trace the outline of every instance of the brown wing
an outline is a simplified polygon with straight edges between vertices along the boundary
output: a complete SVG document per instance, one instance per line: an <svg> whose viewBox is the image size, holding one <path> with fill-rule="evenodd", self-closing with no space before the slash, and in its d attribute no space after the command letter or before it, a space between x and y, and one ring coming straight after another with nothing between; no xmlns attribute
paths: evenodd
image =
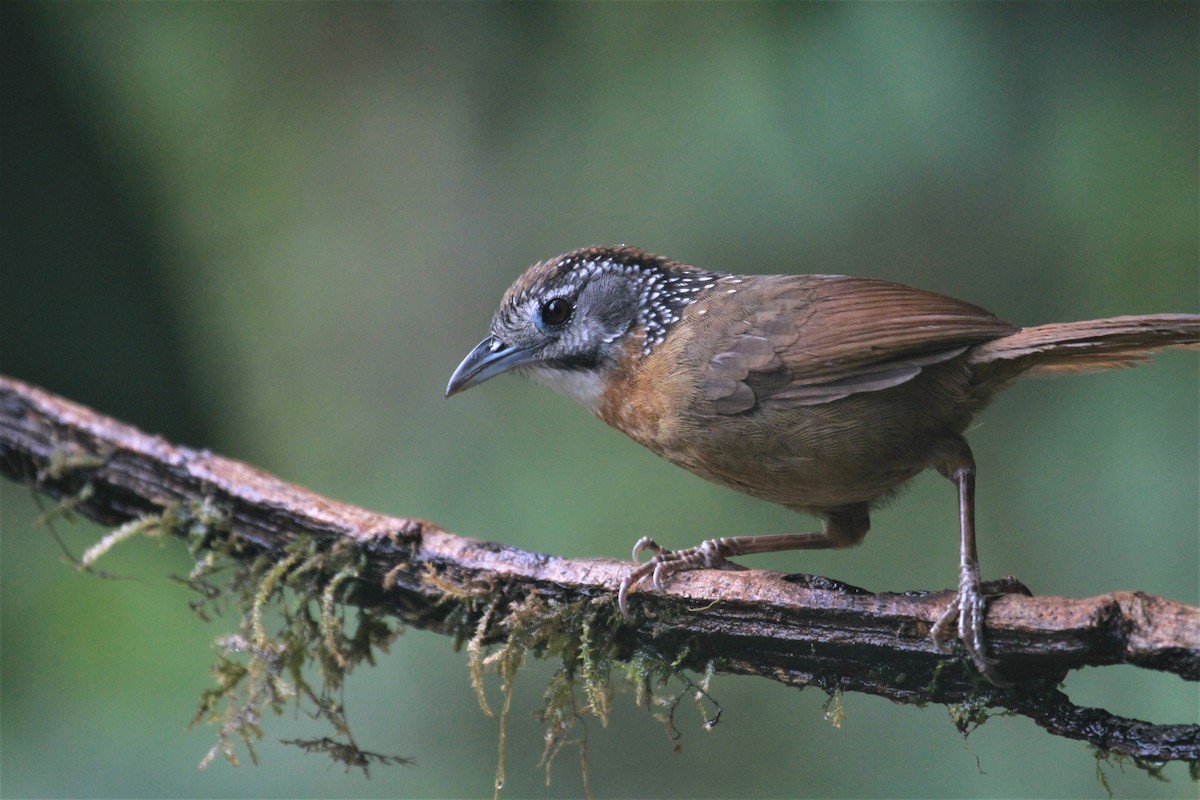
<svg viewBox="0 0 1200 800"><path fill-rule="evenodd" d="M884 281L836 276L772 276L755 279L754 288L746 292L746 324L733 335L729 348L715 356L708 365L705 388L720 414L745 412L769 397L772 403L814 405L830 402L856 393L882 390L912 380L924 367L956 357L973 345L1013 333L1018 329L979 307L945 296Z"/></svg>

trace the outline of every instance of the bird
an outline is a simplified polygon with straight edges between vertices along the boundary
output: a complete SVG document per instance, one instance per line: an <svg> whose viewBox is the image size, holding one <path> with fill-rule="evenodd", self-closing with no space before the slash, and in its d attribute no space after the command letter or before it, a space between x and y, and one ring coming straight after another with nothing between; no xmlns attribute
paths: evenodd
<svg viewBox="0 0 1200 800"><path fill-rule="evenodd" d="M836 275L744 275L699 268L624 245L583 247L530 266L505 292L488 332L455 369L444 394L450 397L506 372L521 374L580 403L600 419L667 460L716 483L818 518L822 527L815 532L718 537L672 552L645 536L633 545L634 566L617 589L619 610L629 616L629 595L643 587L662 592L673 573L726 566L730 558L791 549L845 548L859 544L870 528L870 513L918 474L931 467L956 485L960 548L958 592L930 629L933 642L943 653L958 638L978 672L997 685L1006 685L984 637L987 599L983 594L974 523L976 462L963 432L994 395L1023 374L1071 374L1143 363L1159 349L1200 345L1200 314L1156 314L1018 327L977 306L936 293L882 280Z"/></svg>

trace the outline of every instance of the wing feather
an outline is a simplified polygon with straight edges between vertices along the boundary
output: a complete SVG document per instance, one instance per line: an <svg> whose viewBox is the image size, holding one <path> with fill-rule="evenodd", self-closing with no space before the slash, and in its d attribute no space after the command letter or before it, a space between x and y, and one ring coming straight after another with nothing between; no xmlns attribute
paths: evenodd
<svg viewBox="0 0 1200 800"><path fill-rule="evenodd" d="M747 412L759 403L809 405L831 402L857 393L879 391L910 381L926 367L955 358L971 346L1014 333L1017 328L977 306L938 294L884 281L838 276L771 276L758 279L762 294L744 300L758 310L747 314L747 324L732 337L728 349L716 355L707 366L705 390L720 414Z"/></svg>

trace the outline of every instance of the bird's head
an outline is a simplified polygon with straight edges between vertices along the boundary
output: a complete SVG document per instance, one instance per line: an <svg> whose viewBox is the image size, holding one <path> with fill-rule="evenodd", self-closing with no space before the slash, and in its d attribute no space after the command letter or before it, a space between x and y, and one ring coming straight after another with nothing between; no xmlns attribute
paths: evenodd
<svg viewBox="0 0 1200 800"><path fill-rule="evenodd" d="M687 305L722 274L699 270L627 246L585 248L533 265L507 290L492 321L490 332L465 358L452 375L446 391L447 398L505 372L516 371L574 399L595 412L608 377L624 358L641 357L661 341Z"/></svg>

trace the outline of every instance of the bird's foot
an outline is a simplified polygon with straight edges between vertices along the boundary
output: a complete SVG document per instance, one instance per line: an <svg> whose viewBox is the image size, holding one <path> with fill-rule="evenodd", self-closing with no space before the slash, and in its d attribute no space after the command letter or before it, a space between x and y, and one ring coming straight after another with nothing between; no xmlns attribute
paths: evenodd
<svg viewBox="0 0 1200 800"><path fill-rule="evenodd" d="M1012 684L1000 678L996 670L998 660L988 655L986 639L984 632L986 611L988 599L982 592L978 568L963 568L957 594L931 629L931 637L937 647L944 652L948 651L947 640L956 638L961 641L977 670L990 682L999 687L1006 687ZM952 632L957 621L955 637Z"/></svg>
<svg viewBox="0 0 1200 800"><path fill-rule="evenodd" d="M667 580L676 573L697 569L729 566L718 539L706 540L697 546L673 551L665 549L649 537L642 537L633 547L633 560L637 566L621 582L618 594L618 605L622 616L628 616L628 595L648 579L652 590L662 591ZM643 563L637 564L640 554L648 551L653 552L652 558Z"/></svg>

